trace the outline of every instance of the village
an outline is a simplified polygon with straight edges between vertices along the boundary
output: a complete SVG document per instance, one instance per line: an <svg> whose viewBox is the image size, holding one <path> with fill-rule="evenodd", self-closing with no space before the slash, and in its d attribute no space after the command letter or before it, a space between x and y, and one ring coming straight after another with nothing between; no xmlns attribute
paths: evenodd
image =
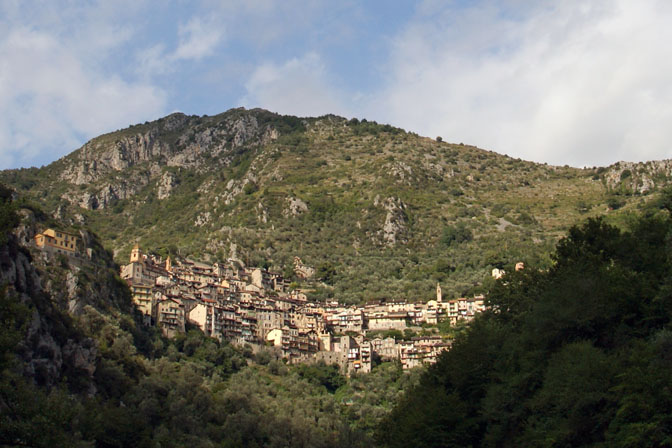
<svg viewBox="0 0 672 448"><path fill-rule="evenodd" d="M398 360L404 369L434 363L441 352L450 348L452 341L432 332L421 332L421 336L396 338L389 335L433 326L446 321L453 325L461 321L468 322L485 309L484 296L443 300L441 288L437 283L435 299L425 302L379 301L361 306L346 306L335 301L320 303L309 301L302 290L290 288L290 282L279 274L261 268L244 266L240 261L231 259L223 263L208 264L186 259L174 259L145 254L137 244L131 251L129 263L121 267L120 276L128 283L134 305L141 314L145 325L158 327L168 339L186 331L189 326L196 326L207 336L239 345L249 345L254 350L272 346L288 363L323 361L328 364L337 364L344 374L371 372L375 360ZM87 252L77 235L48 229L34 237L37 247L44 251L77 257ZM297 277L310 278L315 271L295 257L294 270Z"/></svg>

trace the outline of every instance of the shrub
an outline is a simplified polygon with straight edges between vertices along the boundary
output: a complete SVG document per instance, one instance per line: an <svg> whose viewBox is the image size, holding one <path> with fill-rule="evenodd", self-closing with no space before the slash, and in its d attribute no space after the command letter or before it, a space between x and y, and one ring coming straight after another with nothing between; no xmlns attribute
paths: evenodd
<svg viewBox="0 0 672 448"><path fill-rule="evenodd" d="M449 247L453 244L459 244L464 242L468 242L473 240L473 236L472 232L465 223L460 222L452 226L445 227L441 238L441 242L444 246Z"/></svg>
<svg viewBox="0 0 672 448"><path fill-rule="evenodd" d="M13 228L17 226L19 222L19 218L16 212L16 207L12 201L12 190L11 190L0 183L0 245L4 245L8 239L8 234Z"/></svg>
<svg viewBox="0 0 672 448"><path fill-rule="evenodd" d="M621 198L614 196L612 196L607 199L607 205L610 209L615 210L619 209L623 206L625 205L625 200Z"/></svg>

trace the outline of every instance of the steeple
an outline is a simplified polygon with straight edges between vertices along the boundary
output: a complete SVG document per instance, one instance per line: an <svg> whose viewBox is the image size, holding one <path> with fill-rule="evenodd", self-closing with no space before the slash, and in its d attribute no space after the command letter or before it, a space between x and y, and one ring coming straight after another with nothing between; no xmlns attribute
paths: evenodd
<svg viewBox="0 0 672 448"><path fill-rule="evenodd" d="M136 243L131 252L130 261L131 263L136 262L142 262L143 260L143 254L138 244L137 245Z"/></svg>
<svg viewBox="0 0 672 448"><path fill-rule="evenodd" d="M436 299L437 303L441 303L442 301L442 293L440 285L441 284L437 282L436 295Z"/></svg>

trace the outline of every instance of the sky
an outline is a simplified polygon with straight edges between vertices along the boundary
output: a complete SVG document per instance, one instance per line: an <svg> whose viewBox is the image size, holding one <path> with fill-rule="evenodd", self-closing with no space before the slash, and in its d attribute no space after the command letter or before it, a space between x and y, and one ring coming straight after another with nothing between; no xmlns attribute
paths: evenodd
<svg viewBox="0 0 672 448"><path fill-rule="evenodd" d="M259 107L283 114L315 117L330 113L391 124L427 137L441 136L444 141L469 144L514 157L555 165L605 166L621 160L640 161L672 158L672 4L667 0L420 0L416 1L294 0L163 0L65 1L0 0L0 169L45 165L71 152L97 135L155 119L176 111L197 115L213 115L235 107Z"/></svg>

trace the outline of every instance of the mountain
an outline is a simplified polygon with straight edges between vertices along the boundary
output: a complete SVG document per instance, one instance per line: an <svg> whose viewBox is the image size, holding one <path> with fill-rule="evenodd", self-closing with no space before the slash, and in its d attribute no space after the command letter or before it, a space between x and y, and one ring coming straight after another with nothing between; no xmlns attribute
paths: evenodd
<svg viewBox="0 0 672 448"><path fill-rule="evenodd" d="M316 270L317 283L311 286L313 298L334 297L350 303L383 298L428 299L439 281L448 295L476 294L488 285L491 268L511 269L517 260L547 268L552 247L570 225L585 217L608 214L611 221L618 224L622 211L638 207L671 178L672 162L622 163L604 168L581 169L533 163L473 147L419 136L391 126L330 115L314 118L283 116L259 109L233 109L215 116L189 116L179 113L97 137L69 155L45 167L3 171L0 180L73 227L86 225L96 233L118 262L125 262L134 243L162 255L173 253L205 260L235 258L251 265L264 265L292 277L295 256Z"/></svg>

